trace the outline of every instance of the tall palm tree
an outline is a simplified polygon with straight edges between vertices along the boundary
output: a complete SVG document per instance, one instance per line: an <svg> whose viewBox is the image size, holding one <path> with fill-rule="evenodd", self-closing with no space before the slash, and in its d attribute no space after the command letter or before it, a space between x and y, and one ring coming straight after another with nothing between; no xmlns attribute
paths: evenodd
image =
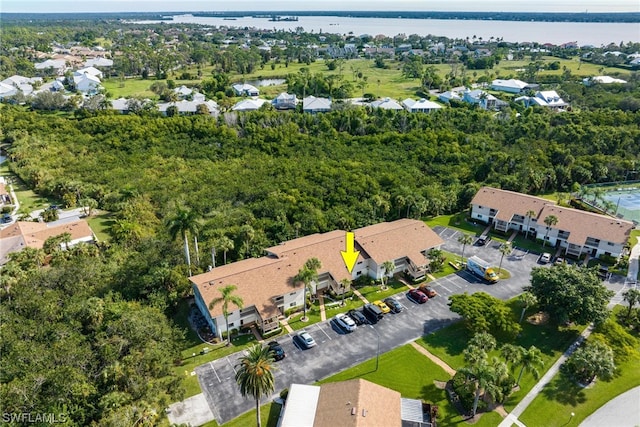
<svg viewBox="0 0 640 427"><path fill-rule="evenodd" d="M469 341L469 345L473 345L487 352L493 350L496 346L496 341L494 337L490 334L486 332L482 332L480 333L476 333Z"/></svg>
<svg viewBox="0 0 640 427"><path fill-rule="evenodd" d="M539 349L532 345L527 350L523 349L520 360L518 364L522 366L517 380L515 385L518 385L525 370L531 373L537 379L539 376L539 372L536 368L536 366L544 367L544 363L542 359L542 354Z"/></svg>
<svg viewBox="0 0 640 427"><path fill-rule="evenodd" d="M227 260L227 252L234 249L234 241L228 237L226 236L221 236L217 241L217 248L223 252L223 261L226 266Z"/></svg>
<svg viewBox="0 0 640 427"><path fill-rule="evenodd" d="M503 260L504 256L510 254L512 251L512 246L510 242L506 242L500 246L499 250L501 254L500 262L498 271L500 272L501 271L501 267Z"/></svg>
<svg viewBox="0 0 640 427"><path fill-rule="evenodd" d="M523 351L526 351L523 347L512 344L507 343L502 346L500 350L502 356L507 362L512 364L513 366L518 365L522 357Z"/></svg>
<svg viewBox="0 0 640 427"><path fill-rule="evenodd" d="M386 289L385 278L391 274L395 269L395 265L393 261L385 261L382 265L384 272L382 279L382 289Z"/></svg>
<svg viewBox="0 0 640 427"><path fill-rule="evenodd" d="M304 266L300 269L298 273L294 278L294 282L298 283L302 282L304 286L303 291L303 316L301 320L304 321L308 320L306 315L307 301L307 292L312 282L316 281L318 279L318 275L317 271L321 268L321 262L316 258L310 258L305 262Z"/></svg>
<svg viewBox="0 0 640 427"><path fill-rule="evenodd" d="M178 235L182 236L184 244L184 253L189 271L189 276L192 276L190 253L188 239L188 233L192 233L195 235L199 229L198 215L194 211L182 208L178 208L175 213L167 222L168 230L172 239L175 239Z"/></svg>
<svg viewBox="0 0 640 427"><path fill-rule="evenodd" d="M471 366L465 367L459 370L467 377L475 383L475 393L472 413L472 417L476 415L479 398L482 390L489 388L493 388L492 386L496 381L496 370L485 360L481 360Z"/></svg>
<svg viewBox="0 0 640 427"><path fill-rule="evenodd" d="M536 296L529 292L524 292L524 293L520 295L519 300L523 307L520 318L519 323L521 323L524 317L526 310L537 303L537 299Z"/></svg>
<svg viewBox="0 0 640 427"><path fill-rule="evenodd" d="M244 252L245 258L249 257L251 246L251 242L255 236L255 230L250 224L246 224L241 227L240 232L242 237L244 241L244 247L245 251Z"/></svg>
<svg viewBox="0 0 640 427"><path fill-rule="evenodd" d="M466 245L470 244L473 242L473 238L471 235L462 233L460 237L459 235L457 242L463 245L462 252L462 263L464 263L464 254Z"/></svg>
<svg viewBox="0 0 640 427"><path fill-rule="evenodd" d="M237 289L237 286L230 284L220 289L221 297L214 298L209 304L209 309L213 309L217 304L222 304L222 312L225 319L228 342L227 340L227 346L231 345L231 335L229 329L229 324L228 320L229 314L229 305L233 304L239 308L237 309L243 309L243 302L242 298L232 293Z"/></svg>
<svg viewBox="0 0 640 427"><path fill-rule="evenodd" d="M342 296L341 302L341 306L344 306L344 296L346 292L350 289L351 285L351 280L345 278L340 281L340 285L342 292L341 296Z"/></svg>
<svg viewBox="0 0 640 427"><path fill-rule="evenodd" d="M525 215L527 218L527 223L526 238L530 237L529 236L530 228L531 217L532 219L535 215L536 217L536 212L532 210L528 210Z"/></svg>
<svg viewBox="0 0 640 427"><path fill-rule="evenodd" d="M272 365L273 361L272 354L269 347L264 347L260 344L256 344L246 350L246 355L240 358L239 362L236 366L236 372L235 379L240 388L240 392L243 397L251 396L255 399L257 416L257 426L261 427L260 406L260 399L274 392L275 388L275 382Z"/></svg>
<svg viewBox="0 0 640 427"><path fill-rule="evenodd" d="M545 238L543 241L543 247L545 246L548 235L550 231L550 228L558 223L558 218L554 215L549 215L544 219L544 223L547 227L546 228Z"/></svg>

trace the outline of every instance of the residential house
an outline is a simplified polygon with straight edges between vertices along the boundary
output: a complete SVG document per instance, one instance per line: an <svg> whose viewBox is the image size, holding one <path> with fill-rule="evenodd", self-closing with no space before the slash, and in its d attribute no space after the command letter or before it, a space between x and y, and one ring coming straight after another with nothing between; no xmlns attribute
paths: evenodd
<svg viewBox="0 0 640 427"><path fill-rule="evenodd" d="M48 59L42 62L34 64L35 69L39 71L45 71L51 69L53 70L55 74L59 75L63 75L67 69L66 61L63 59Z"/></svg>
<svg viewBox="0 0 640 427"><path fill-rule="evenodd" d="M463 92L463 96L462 100L465 102L476 105L483 109L488 110L496 109L498 106L498 99L494 96L490 94L485 91L478 89L473 90L466 90Z"/></svg>
<svg viewBox="0 0 640 427"><path fill-rule="evenodd" d="M283 92L276 97L272 102L273 106L277 109L280 110L295 109L297 104L297 99L295 94L290 94Z"/></svg>
<svg viewBox="0 0 640 427"><path fill-rule="evenodd" d="M438 95L438 99L442 102L449 103L451 99L452 100L460 101L463 99L462 98L459 92L455 91L447 91Z"/></svg>
<svg viewBox="0 0 640 427"><path fill-rule="evenodd" d="M360 378L340 382L328 383L317 386L313 385L291 384L281 416L280 427L326 427L343 426L376 427L425 426L430 425L430 406L426 407L426 414L421 400L402 398L401 393Z"/></svg>
<svg viewBox="0 0 640 427"><path fill-rule="evenodd" d="M246 99L241 101L237 103L232 107L232 111L237 111L241 112L246 111L253 111L257 110L261 108L263 104L269 102L266 100L257 98L255 99Z"/></svg>
<svg viewBox="0 0 640 427"><path fill-rule="evenodd" d="M373 108L378 108L386 110L402 110L404 109L402 105L401 105L396 101L390 98L383 98L385 99L373 101L369 105Z"/></svg>
<svg viewBox="0 0 640 427"><path fill-rule="evenodd" d="M256 87L249 84L237 83L239 84L236 84L232 85L233 90L235 91L238 96L246 96L255 97L259 96L259 91Z"/></svg>
<svg viewBox="0 0 640 427"><path fill-rule="evenodd" d="M627 82L626 80L615 78L608 76L596 76L592 77L583 79L583 83L585 86L589 86L593 84L611 84L615 83L620 84L626 84Z"/></svg>
<svg viewBox="0 0 640 427"><path fill-rule="evenodd" d="M569 106L555 91L537 91L534 97L524 96L518 97L513 101L519 102L523 102L526 107L535 106L539 106L549 108L556 110L563 110Z"/></svg>
<svg viewBox="0 0 640 427"><path fill-rule="evenodd" d="M510 79L506 80L500 79L494 79L490 87L494 90L517 94L521 93L527 90L536 89L540 86L536 84L530 84L517 79Z"/></svg>
<svg viewBox="0 0 640 427"><path fill-rule="evenodd" d="M83 93L88 94L95 94L100 90L101 86L101 82L99 78L91 74L87 73L80 75L74 73L73 79L76 90Z"/></svg>
<svg viewBox="0 0 640 427"><path fill-rule="evenodd" d="M18 93L18 89L12 85L7 84L0 82L0 99L2 99L9 98L14 96Z"/></svg>
<svg viewBox="0 0 640 427"><path fill-rule="evenodd" d="M391 222L385 222L354 230L355 247L360 253L351 274L346 268L340 252L345 250L345 231L339 230L297 238L266 249L266 255L259 258L251 258L214 268L210 271L190 278L193 286L196 304L206 320L212 332L219 337L227 329L220 305L208 309L209 303L219 296L222 287L232 284L237 286L236 294L244 300L244 308L233 311L229 314L229 327L233 329L255 324L263 333L279 328L279 318L288 310L303 305L303 288L294 283L294 278L307 260L316 257L321 263L317 281L311 284L314 293L330 290L338 294L345 291L338 285L343 279L352 280L362 275L366 275L376 279L382 278L385 272L382 266L385 261L392 261L395 267L393 273L403 272L418 280L426 275L428 261L425 254L431 249L439 247L444 241L421 221L406 219Z"/></svg>
<svg viewBox="0 0 640 427"><path fill-rule="evenodd" d="M42 82L42 78L38 77L31 78L18 75L14 75L5 79L1 83L5 86L0 86L0 98L9 97L21 93L26 96L31 95L34 91L33 85L40 85ZM12 90L8 87L14 88Z"/></svg>
<svg viewBox="0 0 640 427"><path fill-rule="evenodd" d="M84 63L85 67L107 68L109 68L113 66L113 60L102 57L97 57L95 58L89 59Z"/></svg>
<svg viewBox="0 0 640 427"><path fill-rule="evenodd" d="M331 99L325 98L319 98L312 96L308 96L303 99L303 112L311 113L330 112L332 103Z"/></svg>
<svg viewBox="0 0 640 427"><path fill-rule="evenodd" d="M200 105L204 105L209 115L216 117L218 116L219 112L218 104L214 100L205 101L204 97L192 100L182 100L174 102L160 103L158 105L158 111L164 115L167 115L167 110L171 107L176 107L178 114L183 115L192 115L198 113L198 109Z"/></svg>
<svg viewBox="0 0 640 427"><path fill-rule="evenodd" d="M474 197L471 203L471 218L489 224L498 231L507 232L513 230L532 235L537 239L545 241L548 246L556 248L566 255L577 257L585 253L594 258L606 255L616 258L620 256L634 226L631 222L607 216L559 206L550 200L515 192L488 187L482 187ZM557 224L548 226L544 223L544 219L552 215L557 218ZM526 214L533 211L531 218Z"/></svg>
<svg viewBox="0 0 640 427"><path fill-rule="evenodd" d="M442 107L441 105L429 100L422 98L418 101L408 98L401 102L403 106L407 111L414 113L417 112L430 113L437 110L441 109Z"/></svg>
<svg viewBox="0 0 640 427"><path fill-rule="evenodd" d="M56 223L50 223L18 221L5 228L0 230L0 265L4 265L8 260L8 254L18 252L27 247L42 249L45 242L48 238L58 236L68 232L71 236L68 246L71 247L81 242L92 242L96 240L93 232L87 222L83 218L72 222ZM61 245L63 249L67 245Z"/></svg>
<svg viewBox="0 0 640 427"><path fill-rule="evenodd" d="M103 77L103 72L100 70L94 67L90 66L91 67L84 67L73 72L74 76L81 76L87 74L99 78L97 79L102 79Z"/></svg>
<svg viewBox="0 0 640 427"><path fill-rule="evenodd" d="M184 85L180 85L182 86L173 89L173 92L181 99L185 99L190 97L193 96L194 92L193 90L189 88Z"/></svg>

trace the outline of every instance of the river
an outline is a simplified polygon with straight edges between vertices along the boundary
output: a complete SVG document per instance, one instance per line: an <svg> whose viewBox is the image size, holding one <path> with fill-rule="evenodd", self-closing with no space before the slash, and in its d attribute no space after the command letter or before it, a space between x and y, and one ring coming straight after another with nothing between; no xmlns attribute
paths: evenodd
<svg viewBox="0 0 640 427"><path fill-rule="evenodd" d="M388 36L417 34L422 36L431 35L462 39L475 37L490 41L490 37L499 38L509 42L531 42L559 44L576 41L579 46L591 45L598 47L611 43L630 42L640 42L640 23L603 23L557 22L507 21L477 20L404 19L400 18L360 18L321 16L301 16L298 21L286 22L273 22L266 18L241 17L231 20L218 17L198 17L187 14L173 16L173 21L134 21L138 23L191 23L221 27L252 27L260 29L279 29L295 31L296 27L302 27L307 32L320 32L361 35L366 34L374 36L380 34Z"/></svg>

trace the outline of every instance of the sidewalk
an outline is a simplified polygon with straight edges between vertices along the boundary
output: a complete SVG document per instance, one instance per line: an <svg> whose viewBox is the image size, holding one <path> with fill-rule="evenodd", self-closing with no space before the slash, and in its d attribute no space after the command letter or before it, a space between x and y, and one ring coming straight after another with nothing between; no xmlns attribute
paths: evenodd
<svg viewBox="0 0 640 427"><path fill-rule="evenodd" d="M360 298L365 304L369 303L369 302L357 289L353 288L353 290L354 294Z"/></svg>

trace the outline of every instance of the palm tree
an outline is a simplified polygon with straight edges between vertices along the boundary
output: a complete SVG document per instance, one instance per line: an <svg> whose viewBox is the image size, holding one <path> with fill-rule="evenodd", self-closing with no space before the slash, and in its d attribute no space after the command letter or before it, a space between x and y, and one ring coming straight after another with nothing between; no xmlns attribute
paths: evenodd
<svg viewBox="0 0 640 427"><path fill-rule="evenodd" d="M383 262L382 266L384 273L382 277L382 290L386 289L385 278L391 274L395 269L395 265L393 261L388 261Z"/></svg>
<svg viewBox="0 0 640 427"><path fill-rule="evenodd" d="M499 250L501 254L500 262L498 271L500 272L501 271L501 267L503 260L504 256L510 254L512 251L512 246L510 242L506 242L500 246Z"/></svg>
<svg viewBox="0 0 640 427"><path fill-rule="evenodd" d="M469 345L474 345L486 352L493 350L496 346L496 341L494 337L490 334L486 332L482 332L480 333L476 333L469 341Z"/></svg>
<svg viewBox="0 0 640 427"><path fill-rule="evenodd" d="M254 228L250 225L246 224L241 227L240 232L244 241L245 251L245 258L248 258L250 251L250 246L251 242L255 236L255 232Z"/></svg>
<svg viewBox="0 0 640 427"><path fill-rule="evenodd" d="M304 284L303 295L303 314L302 321L307 321L308 319L306 315L307 301L307 291L311 283L318 279L318 275L317 270L321 268L321 262L316 258L310 258L305 262L304 267L300 269L298 273L294 278L294 282L298 283L302 282Z"/></svg>
<svg viewBox="0 0 640 427"><path fill-rule="evenodd" d="M232 284L219 289L222 295L223 296L213 299L209 304L209 309L213 309L217 305L221 303L222 305L222 312L225 319L227 335L228 339L227 344L228 347L231 343L231 334L229 330L229 324L228 320L229 314L229 304L233 304L239 308L237 309L243 309L243 302L242 298L238 296L233 294L233 293L238 287Z"/></svg>
<svg viewBox="0 0 640 427"><path fill-rule="evenodd" d="M532 217L536 216L536 212L532 210L528 210L525 215L527 218L527 223L526 238L530 237L529 236L530 226L530 222Z"/></svg>
<svg viewBox="0 0 640 427"><path fill-rule="evenodd" d="M192 276L190 254L188 240L188 233L190 232L195 235L199 228L198 218L196 212L182 208L178 208L174 216L169 219L167 223L169 232L172 239L175 239L178 235L182 236L184 244L184 253L189 271L189 276Z"/></svg>
<svg viewBox="0 0 640 427"><path fill-rule="evenodd" d="M219 250L223 251L223 262L226 266L227 260L227 252L234 249L234 241L228 237L226 236L222 236L217 240L217 244L216 245L219 249Z"/></svg>
<svg viewBox="0 0 640 427"><path fill-rule="evenodd" d="M519 323L521 323L524 317L526 310L537 303L537 299L536 296L529 292L524 292L524 293L520 295L519 300L523 307Z"/></svg>
<svg viewBox="0 0 640 427"><path fill-rule="evenodd" d="M629 305L626 316L627 321L631 314L633 308L636 304L640 302L640 290L636 289L629 289L622 294L624 299Z"/></svg>
<svg viewBox="0 0 640 427"><path fill-rule="evenodd" d="M545 246L548 235L550 231L550 228L558 223L558 218L554 215L549 215L544 219L544 223L547 227L546 228L545 238L543 241L543 247Z"/></svg>
<svg viewBox="0 0 640 427"><path fill-rule="evenodd" d="M257 426L261 427L260 404L260 399L274 392L275 388L275 382L272 365L273 359L269 347L264 347L260 344L256 344L246 350L246 355L240 358L239 362L236 366L236 372L235 379L240 388L240 392L243 397L251 396L256 400L257 422Z"/></svg>
<svg viewBox="0 0 640 427"><path fill-rule="evenodd" d="M491 389L495 393L493 385L496 383L496 369L489 364L486 360L481 360L471 366L460 369L460 371L469 379L475 383L475 394L472 412L472 418L476 415L479 398L482 390Z"/></svg>
<svg viewBox="0 0 640 427"><path fill-rule="evenodd" d="M523 347L507 343L502 346L500 350L502 356L506 361L510 363L514 366L520 363L522 355L525 350Z"/></svg>
<svg viewBox="0 0 640 427"><path fill-rule="evenodd" d="M544 366L544 363L542 359L542 354L539 349L532 345L528 350L523 349L520 360L517 364L521 365L521 369L518 378L516 382L516 386L518 385L525 370L533 374L534 378L539 378L539 373L535 366Z"/></svg>
<svg viewBox="0 0 640 427"><path fill-rule="evenodd" d="M340 287L342 291L341 297L342 296L341 302L341 306L344 306L344 296L348 289L350 289L351 285L351 280L345 278L340 281Z"/></svg>
<svg viewBox="0 0 640 427"><path fill-rule="evenodd" d="M464 253L466 245L470 244L473 242L473 238L471 235L462 233L457 242L463 245L462 252L462 261L460 262L464 263Z"/></svg>

